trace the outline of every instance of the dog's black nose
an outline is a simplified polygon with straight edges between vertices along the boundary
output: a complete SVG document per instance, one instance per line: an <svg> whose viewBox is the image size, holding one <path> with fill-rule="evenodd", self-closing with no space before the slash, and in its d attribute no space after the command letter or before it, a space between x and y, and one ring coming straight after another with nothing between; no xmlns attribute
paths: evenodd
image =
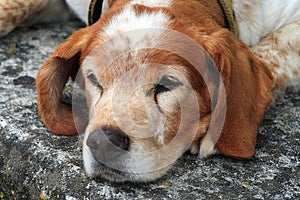
<svg viewBox="0 0 300 200"><path fill-rule="evenodd" d="M130 141L128 137L124 135L124 133L120 130L115 128L111 128L105 127L104 128L97 130L96 130L89 135L86 142L87 145L90 149L94 157L99 161L105 162L105 161L117 158L123 154L128 151Z"/></svg>

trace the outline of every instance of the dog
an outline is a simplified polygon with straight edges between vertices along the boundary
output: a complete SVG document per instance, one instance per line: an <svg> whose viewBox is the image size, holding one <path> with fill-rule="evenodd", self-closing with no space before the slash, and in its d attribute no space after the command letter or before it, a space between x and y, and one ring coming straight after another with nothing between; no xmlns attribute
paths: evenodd
<svg viewBox="0 0 300 200"><path fill-rule="evenodd" d="M41 118L51 131L59 135L76 135L83 132L83 158L86 174L91 177L100 176L112 181L152 181L164 175L184 152L189 151L205 158L218 154L240 159L248 159L253 156L256 142L257 129L277 89L299 84L300 70L300 4L295 0L282 1L278 0L233 0L229 1L207 0L186 1L182 0L113 0L95 1L67 1L72 11L90 26L77 31L58 47L48 60L42 66L37 76L38 105ZM70 76L83 91L89 119L85 119L79 108L68 106L61 102L62 92Z"/></svg>

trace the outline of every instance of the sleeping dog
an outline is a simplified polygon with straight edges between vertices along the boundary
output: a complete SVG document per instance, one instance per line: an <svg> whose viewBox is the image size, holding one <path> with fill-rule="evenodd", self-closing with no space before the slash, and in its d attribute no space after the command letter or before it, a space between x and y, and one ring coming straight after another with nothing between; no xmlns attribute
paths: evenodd
<svg viewBox="0 0 300 200"><path fill-rule="evenodd" d="M269 105L273 100L274 91L290 84L298 84L300 75L300 5L297 0L282 1L278 0L224 0L129 0L95 1L66 1L73 12L90 26L77 31L65 42L60 45L40 69L37 79L39 113L42 120L53 133L61 135L74 135L83 132L83 156L85 171L89 177L101 176L112 181L149 181L157 179L167 172L178 158L187 150L204 158L217 154L243 159L252 157L255 147L257 130ZM87 120L76 106L70 107L60 101L66 83L70 76L83 91L88 112Z"/></svg>

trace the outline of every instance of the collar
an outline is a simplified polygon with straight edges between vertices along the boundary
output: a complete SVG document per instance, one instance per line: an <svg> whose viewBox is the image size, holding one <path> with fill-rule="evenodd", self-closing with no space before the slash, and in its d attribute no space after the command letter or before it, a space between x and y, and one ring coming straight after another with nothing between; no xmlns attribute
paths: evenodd
<svg viewBox="0 0 300 200"><path fill-rule="evenodd" d="M233 7L232 0L218 0L219 3L222 9L225 16L225 20L228 28L235 36L238 36L239 33L237 21L236 21Z"/></svg>
<svg viewBox="0 0 300 200"><path fill-rule="evenodd" d="M232 3L232 0L218 0L219 3L222 9L225 16L225 20L228 28L234 35L238 36L238 26L237 22L235 18L234 11ZM105 7L104 3L107 3L106 0L91 0L90 3L88 10L88 25L92 25L93 24L100 19L101 15L101 14L105 8L103 7Z"/></svg>
<svg viewBox="0 0 300 200"><path fill-rule="evenodd" d="M104 3L102 2L106 0L91 0L89 5L88 12L88 24L89 26L93 24L99 20L101 16L103 4Z"/></svg>

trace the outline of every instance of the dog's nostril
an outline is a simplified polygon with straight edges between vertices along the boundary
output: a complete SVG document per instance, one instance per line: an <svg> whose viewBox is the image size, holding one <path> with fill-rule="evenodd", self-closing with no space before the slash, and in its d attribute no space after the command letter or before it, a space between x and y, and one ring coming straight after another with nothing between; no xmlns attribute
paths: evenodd
<svg viewBox="0 0 300 200"><path fill-rule="evenodd" d="M129 147L129 142L130 142L128 137L123 134L121 130L108 128L109 129L105 129L105 128L103 129L104 133L113 144L118 147L124 150L128 151Z"/></svg>
<svg viewBox="0 0 300 200"><path fill-rule="evenodd" d="M130 141L128 137L123 134L121 130L113 128L102 128L91 133L88 138L86 143L90 148L95 150L98 149L103 149L104 147L113 146L108 144L110 142L109 141L115 146L123 150L128 151L129 147L129 143Z"/></svg>

